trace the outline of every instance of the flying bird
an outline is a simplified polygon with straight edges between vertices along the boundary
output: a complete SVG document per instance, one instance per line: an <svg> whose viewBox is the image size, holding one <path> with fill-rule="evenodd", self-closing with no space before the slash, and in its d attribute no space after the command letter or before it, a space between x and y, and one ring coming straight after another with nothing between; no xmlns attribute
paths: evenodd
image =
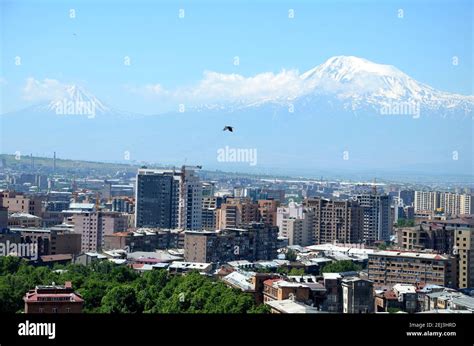
<svg viewBox="0 0 474 346"><path fill-rule="evenodd" d="M234 132L233 131L234 128L231 126L225 126L223 130L224 131Z"/></svg>

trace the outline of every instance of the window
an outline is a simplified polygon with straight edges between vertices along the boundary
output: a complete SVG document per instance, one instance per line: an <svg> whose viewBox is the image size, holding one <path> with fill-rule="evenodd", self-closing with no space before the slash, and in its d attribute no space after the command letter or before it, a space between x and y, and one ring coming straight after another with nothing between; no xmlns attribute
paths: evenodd
<svg viewBox="0 0 474 346"><path fill-rule="evenodd" d="M59 312L57 310L59 309L55 308L52 308L52 312L55 313Z"/></svg>

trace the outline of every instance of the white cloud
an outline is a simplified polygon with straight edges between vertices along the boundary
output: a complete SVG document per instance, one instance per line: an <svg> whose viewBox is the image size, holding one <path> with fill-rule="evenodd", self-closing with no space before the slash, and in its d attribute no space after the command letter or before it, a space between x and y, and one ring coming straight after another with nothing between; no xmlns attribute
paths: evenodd
<svg viewBox="0 0 474 346"><path fill-rule="evenodd" d="M65 96L66 90L67 85L60 82L58 80L45 78L43 81L37 80L33 77L29 77L26 81L26 85L23 89L23 98L29 101L40 101L56 99L61 98Z"/></svg>
<svg viewBox="0 0 474 346"><path fill-rule="evenodd" d="M257 102L270 99L282 101L294 99L302 94L306 89L306 82L300 76L297 70L283 70L278 73L267 72L248 77L237 74L226 74L209 71L205 71L202 79L196 85L176 88L172 90L167 90L160 84L150 84L140 87L127 88L129 91L147 96L164 97L171 98L177 101L196 103L203 103L214 102L218 103L235 102Z"/></svg>

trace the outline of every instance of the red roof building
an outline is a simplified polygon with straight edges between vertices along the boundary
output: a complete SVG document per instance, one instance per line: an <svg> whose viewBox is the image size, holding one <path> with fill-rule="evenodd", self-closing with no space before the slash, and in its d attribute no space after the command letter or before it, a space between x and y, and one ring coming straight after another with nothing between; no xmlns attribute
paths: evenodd
<svg viewBox="0 0 474 346"><path fill-rule="evenodd" d="M60 285L40 286L36 286L34 290L27 292L23 299L25 303L25 313L81 313L82 311L84 301L80 295L74 292L71 282L65 282L64 286Z"/></svg>

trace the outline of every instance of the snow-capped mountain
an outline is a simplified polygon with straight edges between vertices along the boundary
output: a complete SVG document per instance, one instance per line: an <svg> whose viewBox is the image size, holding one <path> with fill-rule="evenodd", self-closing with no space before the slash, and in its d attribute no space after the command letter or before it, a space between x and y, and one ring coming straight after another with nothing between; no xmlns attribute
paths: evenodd
<svg viewBox="0 0 474 346"><path fill-rule="evenodd" d="M57 94L54 98L44 103L32 107L28 110L37 113L46 113L60 115L83 115L92 118L105 115L110 116L132 116L136 114L134 113L118 110L106 104L92 93L83 87L75 84L68 84L61 90Z"/></svg>
<svg viewBox="0 0 474 346"><path fill-rule="evenodd" d="M237 104L222 103L215 105L209 103L199 111L188 106L183 114L177 111L153 116L116 116L124 113L116 111L82 88L75 86L65 88L64 93L47 102L41 107L25 109L0 116L0 145L5 153L21 152L50 155L57 150L67 157L122 160L126 151L134 159L144 159L162 162L193 162L221 169L221 163L215 159L217 150L225 147L258 149L258 164L264 166L307 167L313 169L372 169L396 167L413 167L418 164L429 165L431 172L472 174L472 123L473 97L442 92L419 82L392 66L380 65L356 57L335 57L302 74L296 72L286 75L289 84L278 84L278 92L274 94L275 86L271 85L264 97L247 101L243 99ZM77 112L81 105L94 105L96 117L84 116ZM413 102L420 107L416 109L396 109L397 104ZM234 126L236 130L231 134L221 130L226 125ZM409 116L381 116L383 107L388 108L388 114ZM82 116L61 116L61 112L69 114ZM294 105L294 111L289 113L289 105ZM233 163L229 163L229 169L233 169ZM351 159L345 159L347 152Z"/></svg>
<svg viewBox="0 0 474 346"><path fill-rule="evenodd" d="M409 102L420 103L421 107L432 110L442 108L448 109L457 108L462 111L472 111L474 104L474 97L449 93L437 90L412 78L395 67L390 65L377 64L368 60L352 56L337 56L329 59L324 63L304 73L300 76L307 84L306 94L312 95L323 95L332 94L344 102L350 102L354 109L367 105L378 107L389 106L396 102Z"/></svg>
<svg viewBox="0 0 474 346"><path fill-rule="evenodd" d="M288 107L289 103L299 110L304 109L317 110L329 103L334 107L353 111L362 110L368 110L375 113L388 112L402 112L416 108L426 114L438 113L443 116L456 113L465 116L472 115L474 108L474 96L466 96L437 90L428 85L417 81L395 67L390 65L378 64L362 58L351 56L335 56L323 63L299 75L299 79L294 82L297 86L292 92L285 96L267 97L255 101L249 102L242 100L228 104L227 107L221 104L205 105L201 106L200 110L220 110L225 109L233 111L258 107Z"/></svg>
<svg viewBox="0 0 474 346"><path fill-rule="evenodd" d="M101 114L109 112L110 108L102 103L99 99L89 92L80 86L74 85L67 85L65 88L63 97L52 100L49 102L48 107L49 110L56 110L60 107L61 103L69 103L78 105L82 104L86 105L89 104L93 106L96 112Z"/></svg>

